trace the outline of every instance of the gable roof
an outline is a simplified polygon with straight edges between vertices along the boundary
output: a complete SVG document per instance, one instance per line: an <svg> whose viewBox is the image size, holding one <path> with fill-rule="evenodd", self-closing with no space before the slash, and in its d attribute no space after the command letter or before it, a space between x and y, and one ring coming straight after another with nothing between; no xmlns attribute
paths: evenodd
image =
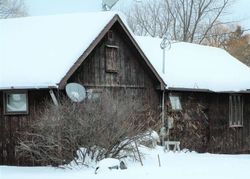
<svg viewBox="0 0 250 179"><path fill-rule="evenodd" d="M224 50L218 48L200 45L182 42L176 42L172 43L170 49L166 48L165 74L162 73L163 52L160 46L162 39L149 37L141 37L137 36L136 39L146 55L167 85L167 89L197 91L229 92L240 92L250 90L250 68L232 56Z"/></svg>
<svg viewBox="0 0 250 179"><path fill-rule="evenodd" d="M53 88L64 87L67 80L82 62L79 57L83 56L86 57L114 23L118 21L120 23L132 42L143 56L146 63L160 82L163 84L162 80L136 43L132 35L127 27L116 12L97 12L93 13L83 13L47 16L42 16L0 20L0 89L4 89L15 88L19 89L40 88Z"/></svg>

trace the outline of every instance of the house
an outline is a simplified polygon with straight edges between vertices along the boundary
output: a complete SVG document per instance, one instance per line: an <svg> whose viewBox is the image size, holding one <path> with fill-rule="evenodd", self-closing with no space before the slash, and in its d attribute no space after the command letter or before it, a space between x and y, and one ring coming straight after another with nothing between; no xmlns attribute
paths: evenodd
<svg viewBox="0 0 250 179"><path fill-rule="evenodd" d="M16 152L15 148L17 144L16 137L18 131L23 130L28 127L30 123L36 119L37 112L42 106L42 102L46 99L52 100L52 96L58 97L61 92L64 92L66 83L75 82L82 84L89 91L93 93L97 93L105 89L120 96L126 93L133 96L139 100L144 100L154 110L160 114L159 106L161 98L161 91L165 88L165 84L157 72L153 67L138 45L129 29L122 19L122 16L114 12L100 12L98 13L85 13L35 17L31 17L8 19L0 20L0 127L0 165L22 165L26 162L16 158Z"/></svg>
<svg viewBox="0 0 250 179"><path fill-rule="evenodd" d="M199 45L182 42L173 42L168 45L165 50L165 73L163 73L163 50L159 47L163 39L147 37L136 37L139 44L155 68L164 80L167 85L165 93L165 104L166 122L169 127L169 136L170 140L180 140L183 147L202 152L231 153L250 153L250 107L250 69L242 63L223 50L218 48Z"/></svg>

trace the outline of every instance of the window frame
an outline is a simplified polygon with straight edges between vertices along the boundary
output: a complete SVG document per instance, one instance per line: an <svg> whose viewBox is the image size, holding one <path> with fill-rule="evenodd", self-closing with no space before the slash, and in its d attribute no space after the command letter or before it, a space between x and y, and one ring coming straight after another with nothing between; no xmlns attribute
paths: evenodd
<svg viewBox="0 0 250 179"><path fill-rule="evenodd" d="M244 107L244 103L243 96L239 94L230 94L229 97L229 127L243 127L244 123L244 115L243 111Z"/></svg>
<svg viewBox="0 0 250 179"><path fill-rule="evenodd" d="M171 111L176 111L174 112L182 111L183 110L182 106L181 99L180 95L176 94L169 94L169 100L171 108ZM180 105L180 108L176 109L175 107L174 109L171 101L171 97L177 97Z"/></svg>
<svg viewBox="0 0 250 179"><path fill-rule="evenodd" d="M86 96L87 100L93 101L96 101L100 99L102 95L103 91L102 89L90 88L91 89L87 89L86 93L88 94Z"/></svg>
<svg viewBox="0 0 250 179"><path fill-rule="evenodd" d="M26 90L14 90L12 91L4 91L3 94L3 103L4 115L25 115L29 114L29 106L28 95L28 91ZM25 94L26 96L26 110L24 111L8 111L7 108L7 96L12 94Z"/></svg>
<svg viewBox="0 0 250 179"><path fill-rule="evenodd" d="M119 46L115 45L111 45L107 44L105 46L105 71L108 73L117 73L118 71L118 64L119 50ZM111 54L110 56L108 55L112 53L116 53L111 59ZM108 50L112 51L109 54ZM110 64L114 64L111 66L110 68ZM113 51L115 52L112 52Z"/></svg>

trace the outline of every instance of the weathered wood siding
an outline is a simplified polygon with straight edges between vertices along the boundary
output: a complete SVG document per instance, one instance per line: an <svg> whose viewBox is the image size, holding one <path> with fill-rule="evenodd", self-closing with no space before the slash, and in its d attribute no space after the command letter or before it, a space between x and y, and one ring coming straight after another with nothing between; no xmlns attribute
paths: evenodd
<svg viewBox="0 0 250 179"><path fill-rule="evenodd" d="M181 92L173 91L167 94L166 93L167 116L174 118L174 128L170 130L170 140L181 141L181 147L200 152L206 152L208 147L209 133L209 119L208 115L209 107L208 109L210 97L209 94L198 92ZM180 111L173 111L170 104L169 97L170 93L175 96L179 96L180 102L181 102L182 110Z"/></svg>
<svg viewBox="0 0 250 179"><path fill-rule="evenodd" d="M192 116L193 121L199 118L195 110L190 110L192 108L189 106L194 106L200 104L204 106L204 111L208 118L209 124L209 128L207 134L207 144L203 145L207 147L202 150L203 146L200 146L201 151L205 151L215 153L250 153L250 94L243 94L243 101L244 105L243 110L243 127L229 127L229 93L217 93L195 92L180 91L175 94L179 94L183 108L182 114L188 110L190 111L188 116ZM178 138L174 138L174 140L183 140ZM167 101L170 99L166 99ZM189 109L186 108L189 107Z"/></svg>
<svg viewBox="0 0 250 179"><path fill-rule="evenodd" d="M229 127L229 94L214 94L210 100L210 114L209 112L210 120L210 146L209 151L216 153L250 153L250 94L243 94L243 101L244 105L243 110L243 127Z"/></svg>
<svg viewBox="0 0 250 179"><path fill-rule="evenodd" d="M84 61L82 65L77 70L67 82L78 82L83 84L87 89L108 89L114 96L117 95L122 96L126 94L134 97L142 102L146 101L147 104L159 115L160 107L159 109L160 99L160 91L156 89L160 86L159 82L156 78L153 73L148 67L139 53L131 43L129 39L121 28L118 23L112 27L113 35L113 39L109 41L106 35L104 38ZM22 130L28 127L31 121L35 120L37 113L41 107L41 102L46 98L50 98L48 90L28 90L29 106L29 115L15 115L9 116L3 115L3 94L0 90L0 165L26 165L25 160L20 159L18 161L15 154L16 138L16 132ZM107 44L112 45L116 45L119 47L118 60L118 67L117 72L106 72L105 67L105 47ZM32 162L27 164L32 165Z"/></svg>
<svg viewBox="0 0 250 179"><path fill-rule="evenodd" d="M160 95L160 90L156 90L160 85L158 80L155 77L151 71L146 65L144 61L130 41L121 28L118 23L113 26L111 30L113 35L112 39L109 39L107 34L104 38L97 46L89 56L85 59L83 63L70 79L69 78L68 82L77 82L82 84L88 89L107 89L111 91L115 95L125 96L125 94L128 95L133 96L139 100L144 101L155 111L158 111L159 115ZM118 47L118 55L117 68L116 72L107 72L105 69L105 51L106 45L112 45Z"/></svg>
<svg viewBox="0 0 250 179"><path fill-rule="evenodd" d="M36 116L39 115L39 109L42 107L41 104L49 94L48 90L29 90L28 93L29 110L29 114L25 115L4 115L3 112L3 93L4 92L0 91L0 165L27 165L26 161L19 159L16 158L16 152L15 148L17 143L17 132L25 130L33 120L35 120Z"/></svg>

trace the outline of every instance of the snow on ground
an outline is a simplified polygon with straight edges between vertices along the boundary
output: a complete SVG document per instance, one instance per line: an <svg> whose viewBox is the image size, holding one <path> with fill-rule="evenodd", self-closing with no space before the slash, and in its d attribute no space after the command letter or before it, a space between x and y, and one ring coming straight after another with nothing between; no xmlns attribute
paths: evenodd
<svg viewBox="0 0 250 179"><path fill-rule="evenodd" d="M144 154L143 161L143 166L141 166L139 162L130 161L126 161L128 168L127 170L101 170L95 175L95 168L88 168L60 169L49 167L18 167L0 166L0 179L21 179L23 178L28 179L83 179L81 178L105 179L120 178L118 179L139 178L147 179L158 178L192 179L226 179L247 178L250 174L249 165L250 167L250 155L232 155L204 154L200 154L193 152L183 153L185 152L178 153L164 152L162 147L157 146L156 149L149 149L144 147L140 147L140 151ZM157 156L159 154L162 166L159 168Z"/></svg>

